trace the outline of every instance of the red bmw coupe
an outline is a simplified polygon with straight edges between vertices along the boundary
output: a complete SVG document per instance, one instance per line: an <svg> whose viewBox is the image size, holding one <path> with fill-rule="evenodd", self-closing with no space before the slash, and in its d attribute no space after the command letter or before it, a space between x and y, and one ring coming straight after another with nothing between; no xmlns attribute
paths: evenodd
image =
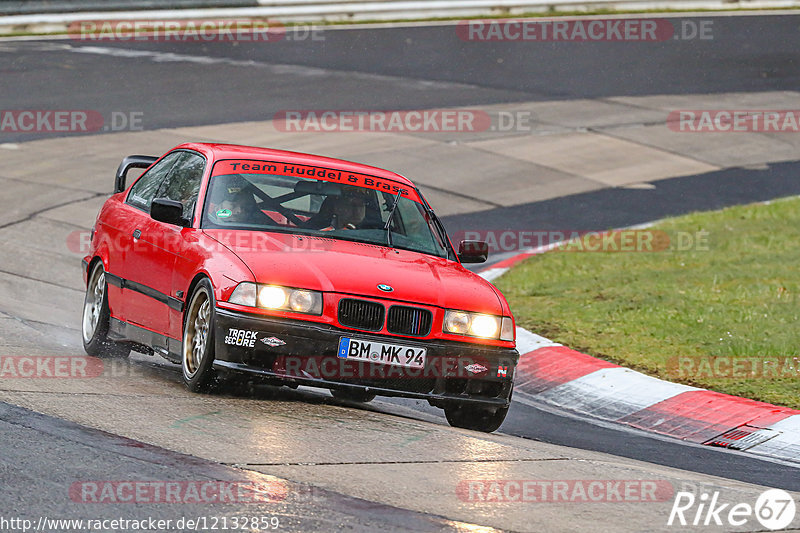
<svg viewBox="0 0 800 533"><path fill-rule="evenodd" d="M517 359L514 321L506 300L493 285L461 266L487 260L488 246L480 241L461 241L456 253L439 219L413 183L397 174L374 167L319 156L235 145L190 143L178 146L161 157L128 156L117 170L114 193L103 206L92 229L90 250L83 261L86 291L82 328L84 348L92 356L127 356L131 350L160 355L182 366L183 380L190 391L207 392L226 379L245 376L288 387L304 385L326 388L337 398L364 403L378 395L418 398L443 409L451 426L494 432L508 413ZM131 168L148 169L131 185L126 187L126 175Z"/></svg>

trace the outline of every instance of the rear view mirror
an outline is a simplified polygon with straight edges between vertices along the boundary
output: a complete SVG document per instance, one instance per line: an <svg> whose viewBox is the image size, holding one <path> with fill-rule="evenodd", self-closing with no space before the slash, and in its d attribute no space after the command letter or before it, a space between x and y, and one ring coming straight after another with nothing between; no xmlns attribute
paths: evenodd
<svg viewBox="0 0 800 533"><path fill-rule="evenodd" d="M119 166L115 178L114 193L118 193L124 191L126 188L126 179L128 171L133 168L148 168L160 158L154 156L132 155L131 156L125 157Z"/></svg>
<svg viewBox="0 0 800 533"><path fill-rule="evenodd" d="M325 181L298 181L293 189L295 193L307 195L340 196L342 193L341 186L337 184Z"/></svg>
<svg viewBox="0 0 800 533"><path fill-rule="evenodd" d="M488 258L489 252L489 248L487 243L483 241L461 240L459 247L458 257L461 263L484 263Z"/></svg>
<svg viewBox="0 0 800 533"><path fill-rule="evenodd" d="M177 201L164 198L157 198L152 201L150 212L151 218L158 221L184 227L188 226L188 222L183 216L183 204Z"/></svg>

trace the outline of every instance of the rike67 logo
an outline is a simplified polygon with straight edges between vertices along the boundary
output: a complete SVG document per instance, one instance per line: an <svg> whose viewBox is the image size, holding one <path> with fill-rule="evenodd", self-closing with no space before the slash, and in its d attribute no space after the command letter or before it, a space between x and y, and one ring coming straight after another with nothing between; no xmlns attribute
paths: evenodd
<svg viewBox="0 0 800 533"><path fill-rule="evenodd" d="M792 496L786 491L779 489L769 489L758 496L754 505L747 503L721 503L720 494L717 490L711 495L703 491L699 496L692 492L678 491L666 525L695 526L742 526L754 519L763 527L769 530L778 530L786 528L794 521L796 510L796 504Z"/></svg>

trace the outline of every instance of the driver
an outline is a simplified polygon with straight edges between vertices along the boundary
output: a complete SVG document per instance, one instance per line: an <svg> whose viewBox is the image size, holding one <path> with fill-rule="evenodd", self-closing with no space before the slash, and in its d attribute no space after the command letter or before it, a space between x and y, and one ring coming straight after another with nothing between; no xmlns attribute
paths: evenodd
<svg viewBox="0 0 800 533"><path fill-rule="evenodd" d="M342 230L355 229L364 221L366 214L369 191L359 187L351 186L344 186L341 196L333 197L328 220L329 225L320 231Z"/></svg>

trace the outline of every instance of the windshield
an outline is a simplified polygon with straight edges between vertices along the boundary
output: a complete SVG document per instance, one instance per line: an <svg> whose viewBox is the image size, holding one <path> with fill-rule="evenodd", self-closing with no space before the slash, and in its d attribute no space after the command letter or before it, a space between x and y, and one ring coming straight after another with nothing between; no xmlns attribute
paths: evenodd
<svg viewBox="0 0 800 533"><path fill-rule="evenodd" d="M436 227L432 216L422 203L414 190L395 183L369 176L307 166L253 161L241 162L223 161L216 164L207 191L202 223L203 228L286 232L383 245L409 250L442 257L448 257L448 247ZM284 174L302 174L310 177ZM391 213L397 199L397 208Z"/></svg>

